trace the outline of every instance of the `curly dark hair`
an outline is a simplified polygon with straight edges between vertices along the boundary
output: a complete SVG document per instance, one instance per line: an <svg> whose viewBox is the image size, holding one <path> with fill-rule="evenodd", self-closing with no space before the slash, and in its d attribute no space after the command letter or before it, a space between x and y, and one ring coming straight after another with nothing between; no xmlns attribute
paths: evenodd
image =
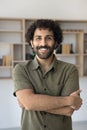
<svg viewBox="0 0 87 130"><path fill-rule="evenodd" d="M26 43L27 41L30 45L30 41L33 40L34 33L37 28L42 29L48 29L53 32L54 36L54 40L59 44L62 42L63 38L62 31L58 23L59 22L53 21L55 20L45 19L38 19L40 20L36 20L29 28L26 34L25 33Z"/></svg>

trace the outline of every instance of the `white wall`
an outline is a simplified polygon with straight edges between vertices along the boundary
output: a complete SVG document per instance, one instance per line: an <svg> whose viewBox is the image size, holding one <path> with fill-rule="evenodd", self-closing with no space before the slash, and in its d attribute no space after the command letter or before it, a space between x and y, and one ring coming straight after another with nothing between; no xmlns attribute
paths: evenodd
<svg viewBox="0 0 87 130"><path fill-rule="evenodd" d="M0 0L0 17L7 17L24 18L45 18L62 19L74 19L87 20L87 0L23 0ZM18 106L16 99L12 94L13 90L13 81L11 80L0 80L0 128L13 127L19 126L20 124L20 119L21 111ZM82 89L83 90L81 95L83 99L83 103L84 103L81 109L80 110L75 112L73 116L73 121L82 121L86 120L87 122L87 102L86 104L87 98L87 77L83 77L85 78L80 78L80 85Z"/></svg>
<svg viewBox="0 0 87 130"><path fill-rule="evenodd" d="M6 79L8 80L0 80L0 128L4 128L8 127L6 128L11 127L20 126L21 109L19 107L17 103L17 101L15 97L13 95L13 81L11 80Z"/></svg>
<svg viewBox="0 0 87 130"><path fill-rule="evenodd" d="M67 19L87 19L87 0L0 0L0 17L21 17L42 18L40 17L50 18Z"/></svg>
<svg viewBox="0 0 87 130"><path fill-rule="evenodd" d="M80 87L82 91L81 94L81 96L83 100L83 104L81 108L77 111L76 110L74 114L73 114L72 118L73 116L72 120L73 118L73 121L87 121L87 77L82 77L84 78L80 78Z"/></svg>

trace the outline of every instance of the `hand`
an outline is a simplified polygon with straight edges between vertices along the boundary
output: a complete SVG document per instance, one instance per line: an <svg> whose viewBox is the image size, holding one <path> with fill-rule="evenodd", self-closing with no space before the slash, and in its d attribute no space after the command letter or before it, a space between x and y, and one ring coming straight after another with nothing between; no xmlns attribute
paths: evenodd
<svg viewBox="0 0 87 130"><path fill-rule="evenodd" d="M70 94L70 96L80 96L80 94L82 91L83 90L78 90Z"/></svg>
<svg viewBox="0 0 87 130"><path fill-rule="evenodd" d="M21 108L24 108L24 105L18 100L20 99L17 99L18 103Z"/></svg>
<svg viewBox="0 0 87 130"><path fill-rule="evenodd" d="M66 116L72 116L72 115L74 111L74 109L70 107L66 110L68 110Z"/></svg>
<svg viewBox="0 0 87 130"><path fill-rule="evenodd" d="M71 108L75 109L76 110L77 110L81 107L82 103L82 99L80 97L81 90L78 90L74 92L69 95L72 96L73 100L73 105L72 103Z"/></svg>

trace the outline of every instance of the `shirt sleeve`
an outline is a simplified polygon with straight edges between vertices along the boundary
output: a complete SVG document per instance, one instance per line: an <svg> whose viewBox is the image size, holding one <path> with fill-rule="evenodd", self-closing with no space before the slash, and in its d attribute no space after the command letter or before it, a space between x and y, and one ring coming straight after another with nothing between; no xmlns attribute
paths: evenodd
<svg viewBox="0 0 87 130"><path fill-rule="evenodd" d="M68 74L66 74L66 77L65 77L65 83L64 83L64 86L62 92L61 93L62 96L67 96L70 95L71 93L79 89L79 74L78 74L78 70L77 69L76 66L73 65L69 68L69 70L68 70ZM66 73L67 73L67 72Z"/></svg>
<svg viewBox="0 0 87 130"><path fill-rule="evenodd" d="M25 66L21 64L17 64L14 69L13 71L13 75L14 89L14 94L13 92L14 96L16 96L15 92L16 94L16 91L23 89L34 89L32 87L32 83L31 83L27 74L28 73L25 67L23 67Z"/></svg>

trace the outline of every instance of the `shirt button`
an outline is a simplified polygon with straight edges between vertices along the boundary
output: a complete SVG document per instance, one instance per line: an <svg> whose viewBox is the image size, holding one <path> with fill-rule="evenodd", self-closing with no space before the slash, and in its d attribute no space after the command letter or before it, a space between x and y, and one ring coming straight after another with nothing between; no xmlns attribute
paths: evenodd
<svg viewBox="0 0 87 130"><path fill-rule="evenodd" d="M44 125L44 129L45 128L48 126Z"/></svg>
<svg viewBox="0 0 87 130"><path fill-rule="evenodd" d="M45 75L43 78L44 79L46 79Z"/></svg>
<svg viewBox="0 0 87 130"><path fill-rule="evenodd" d="M44 112L44 116L45 115L48 113Z"/></svg>
<svg viewBox="0 0 87 130"><path fill-rule="evenodd" d="M45 91L48 89L44 88Z"/></svg>

